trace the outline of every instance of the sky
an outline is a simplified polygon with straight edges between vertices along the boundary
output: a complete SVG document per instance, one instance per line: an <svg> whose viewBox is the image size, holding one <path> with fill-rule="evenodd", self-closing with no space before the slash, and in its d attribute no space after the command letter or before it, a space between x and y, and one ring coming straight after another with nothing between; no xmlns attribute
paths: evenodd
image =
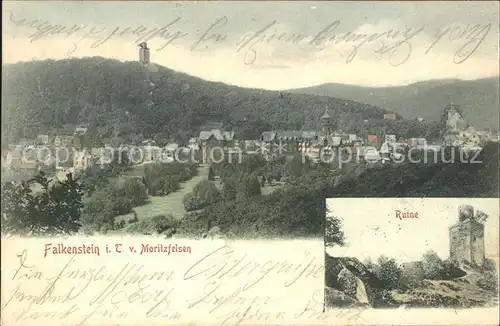
<svg viewBox="0 0 500 326"><path fill-rule="evenodd" d="M287 89L311 86L326 83L340 83L373 86L402 85L424 80L449 78L474 79L499 75L499 2L493 2L356 2L234 2L70 2L18 2L4 1L3 6L3 63L13 63L22 61L100 56L125 61L138 60L138 43L146 39L151 52L151 62L207 80L218 81L239 86L269 89Z"/></svg>
<svg viewBox="0 0 500 326"><path fill-rule="evenodd" d="M490 216L485 224L485 253L486 257L498 260L498 254L499 206L498 199L440 198L365 198L346 198L344 199L327 199L327 206L330 215L340 217L347 242L347 246L326 248L328 253L335 256L347 256L359 258L363 261L368 258L374 261L381 255L390 257L401 263L421 260L422 255L429 250L433 250L443 259L449 258L449 227L458 222L458 209L460 205L468 204ZM403 220L396 218L395 210L418 212L420 218Z"/></svg>

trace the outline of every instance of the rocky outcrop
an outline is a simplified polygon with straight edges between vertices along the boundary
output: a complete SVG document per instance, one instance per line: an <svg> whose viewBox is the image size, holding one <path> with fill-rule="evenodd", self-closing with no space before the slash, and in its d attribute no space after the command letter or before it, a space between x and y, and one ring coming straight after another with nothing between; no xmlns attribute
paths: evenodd
<svg viewBox="0 0 500 326"><path fill-rule="evenodd" d="M450 272L443 276L442 280L434 280L422 279L420 263L405 264L406 272L412 274L417 270L418 282L414 282L389 290L391 287L383 282L362 263L358 259L350 257L333 257L325 254L325 305L329 308L353 307L366 306L377 308L402 307L462 308L481 307L490 307L498 305L498 285L496 278L496 272L487 272L478 269L450 268ZM401 278L407 278L403 274Z"/></svg>
<svg viewBox="0 0 500 326"><path fill-rule="evenodd" d="M345 293L336 289L325 287L325 304L327 307L344 308L361 307L366 305L360 303L359 301L354 298L349 296Z"/></svg>
<svg viewBox="0 0 500 326"><path fill-rule="evenodd" d="M325 283L327 287L340 291L350 298L356 300L357 304L370 306L374 305L377 289L383 289L384 284L357 259L350 257L332 257L326 253L325 270ZM342 297L337 295L335 301L340 302Z"/></svg>

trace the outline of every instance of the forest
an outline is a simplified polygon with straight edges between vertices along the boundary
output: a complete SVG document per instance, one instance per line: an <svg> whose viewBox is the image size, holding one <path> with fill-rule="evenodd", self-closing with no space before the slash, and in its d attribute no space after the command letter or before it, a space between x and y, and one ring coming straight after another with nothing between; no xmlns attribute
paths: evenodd
<svg viewBox="0 0 500 326"><path fill-rule="evenodd" d="M246 155L242 164L210 165L208 176L200 175L201 168L193 164L157 164L149 166L139 175L127 175L133 167L126 162L113 163L106 167L91 167L78 176L70 176L64 181L57 181L48 173L41 173L31 180L15 181L2 180L2 232L34 234L89 232L128 232L172 234L198 237L215 228L228 237L249 237L322 236L325 232L325 197L498 197L498 143L489 143L483 149L479 158L480 164L459 161L447 162L372 164L347 164L341 168L324 163L314 164L299 157L281 157L269 162L258 155ZM221 122L225 129L234 130L239 139L257 139L264 130L317 128L320 117L328 106L337 130L355 133L362 137L368 134L395 133L399 138L417 137L438 138L444 129L443 121L420 122L414 119L383 120L384 109L335 98L242 88L203 80L160 67L150 78L154 86L147 82L144 69L136 62L122 62L95 57L91 58L19 63L4 66L2 96L2 145L43 134L72 133L75 126L86 124L96 143L111 141L136 143L145 138L153 138L160 144L172 141L185 142L209 122ZM165 208L151 209L156 201L172 195L182 196ZM339 239L340 228L336 225L334 230L327 231L333 242ZM150 215L145 218L136 213L142 208ZM192 185L186 194L181 191L189 181ZM176 206L178 216L174 216L172 206Z"/></svg>
<svg viewBox="0 0 500 326"><path fill-rule="evenodd" d="M208 123L214 122L221 123L226 130L234 130L238 139L258 139L264 130L318 130L320 117L327 107L334 118L336 129L366 137L368 134L395 133L401 138L418 137L434 137L439 130L436 122L419 122L415 119L383 120L384 109L361 103L324 96L305 95L255 89L248 89L204 80L161 67L155 73L150 73L149 82L144 68L138 62L123 62L97 57L90 58L25 62L3 66L2 109L2 144L16 143L21 138L34 139L39 134L55 135L72 134L76 126L87 125L95 142L138 143L144 139L154 139L160 144L170 141L184 142L193 137Z"/></svg>
<svg viewBox="0 0 500 326"><path fill-rule="evenodd" d="M489 143L483 150L478 164L457 161L452 163L441 162L424 164L406 163L369 166L358 165L354 167L344 166L345 171L339 171L324 163L316 164L301 161L299 155L291 160L283 159L270 163L256 155L245 157L243 164L226 164L213 167L212 175L220 176L218 181L211 177L200 181L184 199L185 215L176 219L167 212L148 219L138 220L136 214L128 220L117 220L117 215L133 212L148 200L148 192L158 197L176 189L180 181L194 177L194 167L188 164L183 166L175 164L152 166L142 181L138 178L128 178L121 182L112 178L127 166L116 166L86 174L77 179L70 177L65 182L50 183L46 175L38 176L29 182L6 182L2 184L2 232L28 234L54 232L72 233L82 231L121 231L199 237L216 227L221 234L228 237L321 237L326 234L325 241L330 244L342 241L342 230L338 224L332 223L332 229L325 229L325 198L352 197L498 197L499 183L498 179L499 149L497 143ZM277 180L284 184L271 193L263 194L262 189ZM42 191L35 195L30 187L31 182L41 184Z"/></svg>

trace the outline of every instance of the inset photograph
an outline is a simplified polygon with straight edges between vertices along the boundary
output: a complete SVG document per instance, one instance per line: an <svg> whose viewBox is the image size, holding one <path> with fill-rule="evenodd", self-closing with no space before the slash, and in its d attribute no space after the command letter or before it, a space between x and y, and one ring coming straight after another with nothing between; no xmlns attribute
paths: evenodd
<svg viewBox="0 0 500 326"><path fill-rule="evenodd" d="M361 307L384 308L455 308L498 307L499 223L499 213L498 198L346 198L346 199L326 199L327 210L325 236L325 309Z"/></svg>

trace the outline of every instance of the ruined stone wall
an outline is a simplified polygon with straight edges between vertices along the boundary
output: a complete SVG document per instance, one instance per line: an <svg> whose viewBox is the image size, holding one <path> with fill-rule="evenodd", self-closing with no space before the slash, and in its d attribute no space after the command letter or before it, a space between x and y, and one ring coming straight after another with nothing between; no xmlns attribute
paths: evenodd
<svg viewBox="0 0 500 326"><path fill-rule="evenodd" d="M475 221L469 220L460 222L449 228L450 244L450 260L457 262L467 262L478 266L482 266L484 262L484 225Z"/></svg>
<svg viewBox="0 0 500 326"><path fill-rule="evenodd" d="M478 266L483 266L485 258L485 248L484 237L484 225L478 222L472 221L471 224L471 247L472 263Z"/></svg>
<svg viewBox="0 0 500 326"><path fill-rule="evenodd" d="M472 261L471 252L470 229L470 224L462 222L456 224L450 228L450 260L460 263L465 261L470 263Z"/></svg>

